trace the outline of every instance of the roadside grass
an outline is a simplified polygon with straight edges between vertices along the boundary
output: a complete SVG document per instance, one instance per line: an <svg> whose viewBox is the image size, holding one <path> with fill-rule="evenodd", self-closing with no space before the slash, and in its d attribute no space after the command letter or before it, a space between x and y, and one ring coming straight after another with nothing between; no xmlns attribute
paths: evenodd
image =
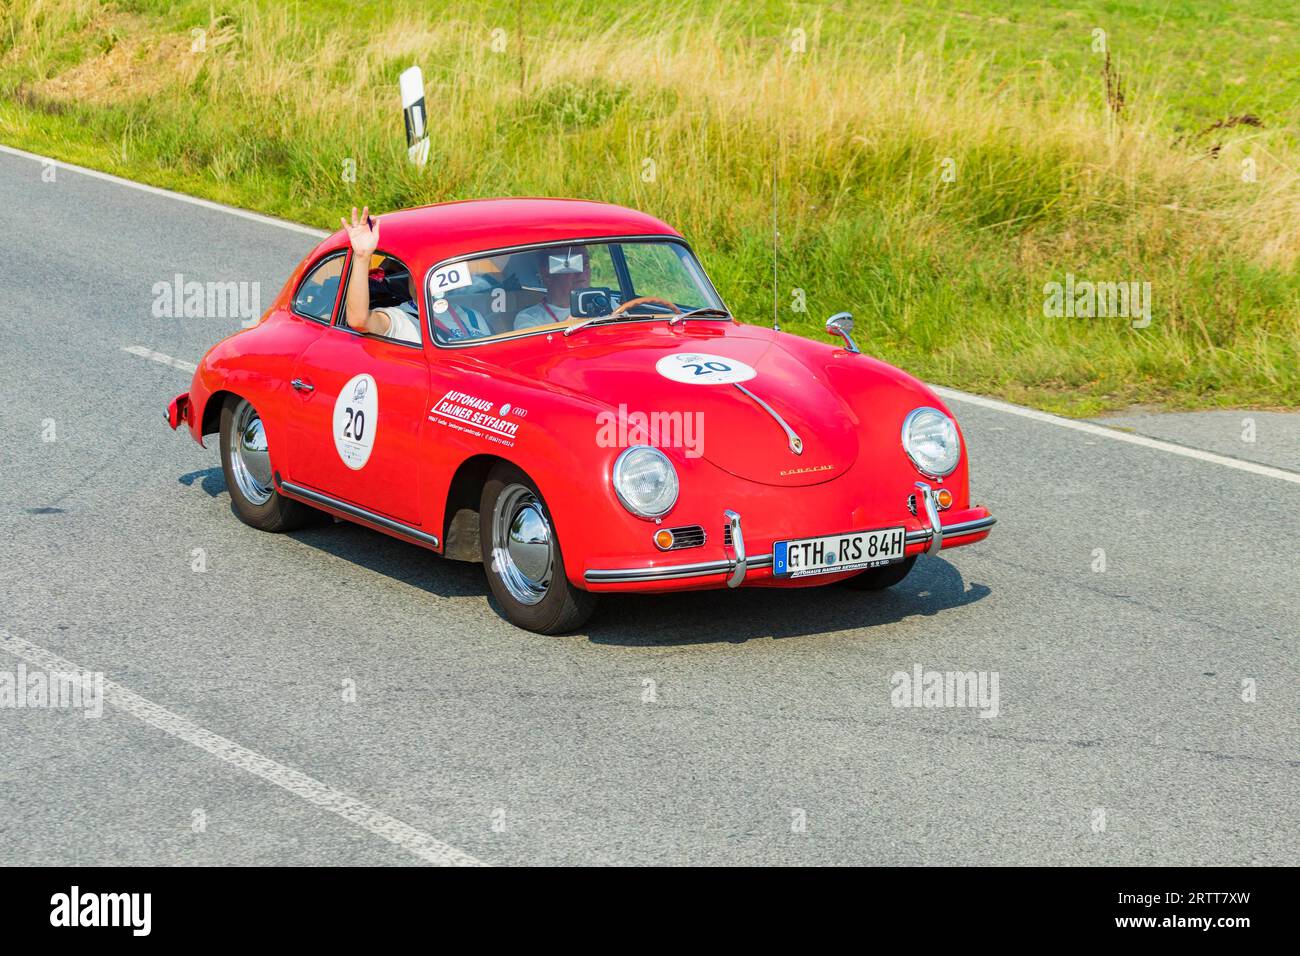
<svg viewBox="0 0 1300 956"><path fill-rule="evenodd" d="M1264 3L1173 0L1159 12L1089 0L1064 6L978 0L962 7L755 2L525 4L523 68L513 1L439 15L410 0L385 5L122 2L14 0L0 16L0 139L10 144L129 177L328 228L353 204L383 209L486 195L578 195L642 208L679 227L695 247L727 302L744 321L772 322L772 174L778 183L780 326L815 337L830 312L854 311L863 348L926 379L1078 416L1136 403L1167 407L1300 406L1300 167L1294 104L1300 99L1299 17ZM1150 282L1153 314L1144 329L1123 318L1047 318L1044 286L1069 274L1081 280ZM424 68L434 145L424 171L408 165L395 77L414 62ZM1108 106L1092 30L1104 28L1124 106ZM507 49L490 49L499 28ZM205 49L190 51L199 29Z"/></svg>

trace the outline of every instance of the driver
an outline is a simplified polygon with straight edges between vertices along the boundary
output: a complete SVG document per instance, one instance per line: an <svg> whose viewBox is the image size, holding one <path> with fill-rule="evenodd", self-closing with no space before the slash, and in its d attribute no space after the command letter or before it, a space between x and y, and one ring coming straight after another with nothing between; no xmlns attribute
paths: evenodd
<svg viewBox="0 0 1300 956"><path fill-rule="evenodd" d="M552 247L538 252L538 271L546 291L546 297L542 302L519 311L514 322L514 330L563 322L570 318L571 291L590 286L590 260L586 246L577 245L565 247Z"/></svg>
<svg viewBox="0 0 1300 956"><path fill-rule="evenodd" d="M349 237L353 255L346 297L346 322L353 331L380 335L417 345L421 343L418 309L415 303L417 289L414 277L408 275L408 299L397 306L370 308L369 289L369 266L379 242L379 221L370 217L368 207L364 208L359 218L354 206L351 225L345 218L340 220ZM454 307L449 305L439 313L436 309L433 319L435 327L447 339L473 338L491 334L491 329L477 312L464 306Z"/></svg>

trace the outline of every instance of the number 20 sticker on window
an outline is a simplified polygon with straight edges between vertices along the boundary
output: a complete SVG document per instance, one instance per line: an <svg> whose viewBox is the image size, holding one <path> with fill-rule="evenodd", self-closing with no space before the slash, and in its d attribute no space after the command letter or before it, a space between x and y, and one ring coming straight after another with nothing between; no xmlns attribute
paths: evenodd
<svg viewBox="0 0 1300 956"><path fill-rule="evenodd" d="M450 291L471 284L472 278L468 264L464 262L458 262L443 266L432 273L429 279L429 287L434 297L440 298Z"/></svg>
<svg viewBox="0 0 1300 956"><path fill-rule="evenodd" d="M344 386L335 403L333 418L333 436L336 449L341 459L350 469L359 470L367 463L373 448L378 422L378 390L374 378L368 374L360 374L349 380Z"/></svg>

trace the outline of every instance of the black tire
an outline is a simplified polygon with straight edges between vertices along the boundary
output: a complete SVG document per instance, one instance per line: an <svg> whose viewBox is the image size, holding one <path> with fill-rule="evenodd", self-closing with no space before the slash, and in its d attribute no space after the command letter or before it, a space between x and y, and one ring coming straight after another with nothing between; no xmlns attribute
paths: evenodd
<svg viewBox="0 0 1300 956"><path fill-rule="evenodd" d="M238 518L247 525L268 532L280 532L292 530L317 522L321 517L320 512L302 503L283 496L275 489L269 466L269 452L265 453L266 463L264 468L259 464L253 466L236 454L238 437L235 433L240 421L248 425L250 415L260 429L260 419L252 405L239 397L229 396L223 406L220 417L220 447L222 466L233 510ZM259 500L261 491L267 492L264 500ZM251 474L254 469L260 474Z"/></svg>
<svg viewBox="0 0 1300 956"><path fill-rule="evenodd" d="M904 561L865 570L841 582L845 586L857 590L878 591L899 584L907 575L917 560L915 555L905 559Z"/></svg>
<svg viewBox="0 0 1300 956"><path fill-rule="evenodd" d="M492 468L482 490L479 513L482 560L490 591L512 624L535 633L550 635L576 630L590 618L598 602L597 596L574 586L567 578L559 538L543 499L534 482L522 470L503 462ZM519 545L518 554L502 544ZM518 539L510 536L518 521ZM545 547L540 546L544 535Z"/></svg>

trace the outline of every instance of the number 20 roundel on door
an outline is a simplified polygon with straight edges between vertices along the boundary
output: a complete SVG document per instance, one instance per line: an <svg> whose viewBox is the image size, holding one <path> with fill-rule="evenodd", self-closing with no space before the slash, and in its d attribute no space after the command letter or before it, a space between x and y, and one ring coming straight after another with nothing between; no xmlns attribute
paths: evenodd
<svg viewBox="0 0 1300 956"><path fill-rule="evenodd" d="M368 374L359 374L345 384L336 400L333 417L333 435L335 446L342 461L352 470L359 470L367 463L373 447L378 415L378 390L374 378Z"/></svg>

